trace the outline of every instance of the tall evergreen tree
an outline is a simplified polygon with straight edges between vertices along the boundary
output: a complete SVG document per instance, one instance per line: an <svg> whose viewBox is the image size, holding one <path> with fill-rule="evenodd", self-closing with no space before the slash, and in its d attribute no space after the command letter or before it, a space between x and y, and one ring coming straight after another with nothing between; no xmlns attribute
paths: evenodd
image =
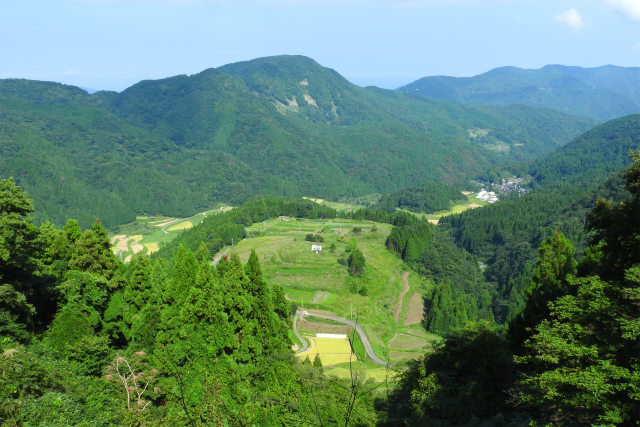
<svg viewBox="0 0 640 427"><path fill-rule="evenodd" d="M575 275L577 263L573 257L575 250L570 241L557 229L549 238L542 243L538 251L539 257L532 282L527 290L528 298L526 305L522 313L514 320L511 330L513 337L517 343L522 343L526 337L530 336L528 331L549 314L548 303L572 291L568 284L568 279L571 275Z"/></svg>
<svg viewBox="0 0 640 427"><path fill-rule="evenodd" d="M596 232L591 242L594 246L598 243L603 247L602 252L601 268L597 271L601 276L614 279L622 279L625 270L640 261L640 207L640 151L631 153L634 163L623 173L626 180L625 188L633 195L631 201L614 204L605 200L599 200L594 209L588 217L588 228Z"/></svg>
<svg viewBox="0 0 640 427"><path fill-rule="evenodd" d="M38 277L44 249L44 243L37 228L31 222L32 205L28 196L21 188L17 186L12 178L0 180L0 334L23 341L27 337L26 328L32 329L36 324L37 307L46 302L38 300L38 295L44 293L37 288L44 284Z"/></svg>
<svg viewBox="0 0 640 427"><path fill-rule="evenodd" d="M100 222L96 221L91 228L87 230L75 240L75 248L72 256L69 262L69 268L82 271L98 274L108 279L112 277L117 267L118 263L117 259L112 251L110 242L106 231Z"/></svg>
<svg viewBox="0 0 640 427"><path fill-rule="evenodd" d="M524 344L524 351L517 360L524 372L521 381L521 399L538 406L541 419L560 424L636 425L640 419L640 305L640 274L637 213L640 200L640 156L636 152L633 165L626 171L627 187L634 195L631 201L614 205L606 202L599 203L590 216L590 226L596 230L600 254L591 260L598 275L576 278L568 275L569 292L549 304L550 315L538 324L533 334Z"/></svg>

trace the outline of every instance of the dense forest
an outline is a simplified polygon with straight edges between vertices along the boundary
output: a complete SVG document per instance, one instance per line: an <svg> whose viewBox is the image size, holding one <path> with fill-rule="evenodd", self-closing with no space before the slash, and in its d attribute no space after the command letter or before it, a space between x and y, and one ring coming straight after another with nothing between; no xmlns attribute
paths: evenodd
<svg viewBox="0 0 640 427"><path fill-rule="evenodd" d="M614 203L601 199L588 215L587 229L592 232L583 260L578 264L574 257L575 250L562 232L554 231L540 246L531 281L526 290L528 297L524 310L510 322L506 336L486 322L471 324L450 336L443 347L425 356L403 373L401 382L388 399L383 425L637 425L640 418L637 378L639 374L638 300L640 296L640 230L637 219L640 215L640 153L635 153L633 165L624 173L625 188L633 197L626 202Z"/></svg>
<svg viewBox="0 0 640 427"><path fill-rule="evenodd" d="M238 205L257 194L322 197L331 200L374 193L387 193L425 180L461 186L494 163L533 159L564 144L597 122L530 107L480 107L410 96L400 92L355 86L335 72L306 57L280 56L233 64L192 75L138 83L120 93L104 92L89 94L79 88L52 83L12 79L0 80L0 176L13 178L33 197L37 224L47 220L60 227L72 216L85 228L98 216L108 228L134 220L136 214L161 214L185 217L221 202Z"/></svg>
<svg viewBox="0 0 640 427"><path fill-rule="evenodd" d="M467 251L485 265L484 279L493 284L494 289L492 306L495 320L501 323L507 322L522 310L527 299L526 290L533 275L538 246L555 230L561 231L577 249L577 257L581 257L587 246L592 233L585 229L587 213L594 208L597 200L601 198L619 202L629 199L620 170L632 160L628 151L640 149L640 116L633 115L611 121L595 128L545 157L520 166L521 170L532 174L532 192L526 196L504 201L481 209L471 210L442 218L437 232L449 235L458 247Z"/></svg>
<svg viewBox="0 0 640 427"><path fill-rule="evenodd" d="M386 242L388 249L399 256L416 271L434 280L437 285L432 294L424 296L427 302L425 306L426 315L424 324L427 329L438 334L447 334L458 329L467 323L483 320L493 322L492 303L492 286L484 280L476 258L463 249L457 248L448 236L442 233L437 233L434 226L424 219L413 223L397 226L393 228Z"/></svg>

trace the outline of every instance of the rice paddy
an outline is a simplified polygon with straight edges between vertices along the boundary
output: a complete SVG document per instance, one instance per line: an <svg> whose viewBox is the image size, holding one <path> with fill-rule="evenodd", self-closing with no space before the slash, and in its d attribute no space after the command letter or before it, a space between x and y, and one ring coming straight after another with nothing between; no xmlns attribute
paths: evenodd
<svg viewBox="0 0 640 427"><path fill-rule="evenodd" d="M265 279L281 286L289 300L302 308L325 312L356 320L363 328L376 354L383 359L396 364L418 357L432 348L441 338L427 333L418 325L422 315L421 295L430 291L431 284L414 272L408 272L401 260L386 249L385 241L393 226L388 224L342 219L315 220L280 217L256 223L246 228L248 237L237 243L233 249L245 263L252 249L258 254ZM200 223L207 215L225 211L228 207L202 213L190 218L179 218L144 216L138 217L134 223L124 225L114 232L111 241L114 250L124 261L130 261L135 252L143 254L153 254L179 233ZM315 337L315 333L334 328L343 328L340 333L349 332L349 327L335 325L331 326L312 318L303 331L313 342L313 348L298 357L313 359L318 353L327 374L349 377L354 368L363 376L380 381L388 378L388 370L367 360L359 360L353 355L348 341ZM363 252L366 262L365 273L362 278L351 278L345 265L338 262L348 256L348 248L354 245ZM367 291L361 293L351 291L348 284L354 280ZM305 239L308 233L320 236L317 242L310 242ZM311 250L311 244L323 246L318 253ZM316 200L324 205L332 202ZM364 359L363 352L355 351Z"/></svg>
<svg viewBox="0 0 640 427"><path fill-rule="evenodd" d="M356 356L352 353L348 338L333 338L307 337L311 347L305 352L296 354L296 356L303 359L309 357L312 362L317 355L319 355L324 367L352 361L357 360Z"/></svg>

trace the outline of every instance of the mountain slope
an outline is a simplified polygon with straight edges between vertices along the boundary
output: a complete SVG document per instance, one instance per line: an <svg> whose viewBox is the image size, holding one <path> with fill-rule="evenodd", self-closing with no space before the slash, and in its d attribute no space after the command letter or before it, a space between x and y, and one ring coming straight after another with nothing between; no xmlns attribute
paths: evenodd
<svg viewBox="0 0 640 427"><path fill-rule="evenodd" d="M354 86L336 73L304 57L286 56L260 59L204 71L196 75L141 82L120 93L100 92L90 95L80 89L59 84L18 80L0 80L0 176L13 176L33 196L39 217L58 223L75 216L85 225L99 217L108 225L130 221L136 213L186 215L220 202L239 204L252 195L266 193L295 196L308 195L332 199L352 195L392 191L412 183L430 181L461 185L494 163L534 158L564 143L593 125L593 121L528 107L482 107L414 97L400 92Z"/></svg>
<svg viewBox="0 0 640 427"><path fill-rule="evenodd" d="M640 115L636 114L613 120L596 127L580 136L565 146L542 158L536 160L525 166L523 170L534 176L534 187L553 188L559 185L569 185L583 187L588 187L597 182L601 182L630 164L631 160L629 154L630 150L640 150Z"/></svg>
<svg viewBox="0 0 640 427"><path fill-rule="evenodd" d="M640 68L631 68L608 66L592 68L570 67L558 65L549 65L540 69L532 70L513 67L502 67L470 78L460 78L441 76L425 77L403 87L398 90L422 96L481 105L504 105L523 104L537 107L550 108L568 114L590 117L601 120L608 120L626 115L640 112Z"/></svg>
<svg viewBox="0 0 640 427"><path fill-rule="evenodd" d="M243 160L238 169L248 165L247 174L258 172L276 177L278 192L293 179L302 192L320 192L326 197L399 188L410 182L427 179L460 183L487 165L501 160L522 160L535 157L565 143L569 135L574 136L592 125L593 121L558 115L554 112L517 107L505 109L466 106L447 102L421 99L375 88L361 88L348 82L334 71L324 68L309 58L296 56L278 56L232 64L189 77L184 76L153 82L143 82L119 94L113 103L114 112L132 119L133 123L173 139L178 145L212 149ZM273 183L265 183L262 188L272 191ZM328 186L323 183L331 175L333 183ZM173 95L176 102L166 104Z"/></svg>

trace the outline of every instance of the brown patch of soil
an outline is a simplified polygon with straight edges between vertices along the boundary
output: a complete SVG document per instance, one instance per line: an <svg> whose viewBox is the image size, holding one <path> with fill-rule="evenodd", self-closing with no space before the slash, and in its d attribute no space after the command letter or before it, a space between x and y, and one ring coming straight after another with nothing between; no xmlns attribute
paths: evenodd
<svg viewBox="0 0 640 427"><path fill-rule="evenodd" d="M421 323L424 318L424 305L421 293L416 292L409 298L408 308L404 323L404 326L408 326Z"/></svg>
<svg viewBox="0 0 640 427"><path fill-rule="evenodd" d="M394 309L394 323L398 323L401 311L403 306L404 300L405 295L409 292L409 284L408 280L409 272L405 272L402 276L402 288L400 293L399 298Z"/></svg>

